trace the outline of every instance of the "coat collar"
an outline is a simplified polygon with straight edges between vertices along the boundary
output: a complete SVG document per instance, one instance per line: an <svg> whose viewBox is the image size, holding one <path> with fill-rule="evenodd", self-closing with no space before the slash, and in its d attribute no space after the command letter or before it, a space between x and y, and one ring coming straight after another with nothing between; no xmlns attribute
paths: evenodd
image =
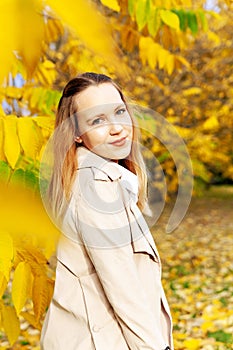
<svg viewBox="0 0 233 350"><path fill-rule="evenodd" d="M87 168L92 168L95 180L110 181L108 180L114 181L118 179L121 179L123 186L126 188L136 196L138 195L138 183L137 176L133 173L127 169L117 163L107 159L101 157L83 146L79 146L77 149L78 165L78 169Z"/></svg>

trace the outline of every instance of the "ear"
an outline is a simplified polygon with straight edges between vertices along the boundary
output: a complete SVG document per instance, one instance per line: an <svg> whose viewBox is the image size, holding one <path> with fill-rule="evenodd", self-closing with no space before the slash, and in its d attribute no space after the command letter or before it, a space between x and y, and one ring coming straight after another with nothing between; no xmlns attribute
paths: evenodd
<svg viewBox="0 0 233 350"><path fill-rule="evenodd" d="M82 141L81 137L77 136L75 138L75 142L82 143Z"/></svg>

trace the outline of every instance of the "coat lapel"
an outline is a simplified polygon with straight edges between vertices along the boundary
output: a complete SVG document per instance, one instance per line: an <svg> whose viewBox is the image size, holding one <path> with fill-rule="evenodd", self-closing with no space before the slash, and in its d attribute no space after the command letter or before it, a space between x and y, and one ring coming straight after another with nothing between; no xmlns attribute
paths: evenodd
<svg viewBox="0 0 233 350"><path fill-rule="evenodd" d="M110 180L114 181L120 178L120 183L122 191L125 207L131 227L132 245L134 253L144 253L149 254L152 259L157 262L160 262L160 258L153 239L146 222L141 212L137 206L138 192L138 183L137 176L122 166L116 163L101 157L82 146L77 148L78 162L78 169L89 167L92 168L95 180L109 181ZM128 210L130 207L130 213Z"/></svg>
<svg viewBox="0 0 233 350"><path fill-rule="evenodd" d="M152 236L145 220L141 212L137 206L136 203L135 205L131 205L130 210L133 215L132 234L132 242L133 248L135 253L148 253L153 259L155 261L160 263L160 258L155 244Z"/></svg>

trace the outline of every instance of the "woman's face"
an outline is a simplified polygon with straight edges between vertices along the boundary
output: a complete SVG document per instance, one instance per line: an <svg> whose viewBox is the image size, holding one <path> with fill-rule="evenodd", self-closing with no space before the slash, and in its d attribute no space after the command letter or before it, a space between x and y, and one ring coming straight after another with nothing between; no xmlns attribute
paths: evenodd
<svg viewBox="0 0 233 350"><path fill-rule="evenodd" d="M79 94L76 98L78 109L78 130L79 134L75 141L80 142L93 152L102 157L114 160L125 159L130 153L131 149L133 129L132 124L132 120L120 95L116 88L110 83L103 83L97 86L90 86Z"/></svg>

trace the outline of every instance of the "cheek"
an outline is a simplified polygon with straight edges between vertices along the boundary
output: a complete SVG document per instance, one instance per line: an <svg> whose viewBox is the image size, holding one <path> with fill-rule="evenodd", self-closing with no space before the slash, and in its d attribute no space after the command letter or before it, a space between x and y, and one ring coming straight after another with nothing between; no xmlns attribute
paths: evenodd
<svg viewBox="0 0 233 350"><path fill-rule="evenodd" d="M125 130L128 130L126 131L130 134L133 134L133 125L132 120L129 114L128 114L124 122L123 121L123 126Z"/></svg>
<svg viewBox="0 0 233 350"><path fill-rule="evenodd" d="M108 134L107 132L107 128L103 127L101 127L99 128L93 129L89 131L88 131L81 136L86 146L92 148L102 143L106 138Z"/></svg>
<svg viewBox="0 0 233 350"><path fill-rule="evenodd" d="M132 124L130 125L125 125L124 129L125 127L125 129L128 133L130 138L132 139L133 137L133 128Z"/></svg>

